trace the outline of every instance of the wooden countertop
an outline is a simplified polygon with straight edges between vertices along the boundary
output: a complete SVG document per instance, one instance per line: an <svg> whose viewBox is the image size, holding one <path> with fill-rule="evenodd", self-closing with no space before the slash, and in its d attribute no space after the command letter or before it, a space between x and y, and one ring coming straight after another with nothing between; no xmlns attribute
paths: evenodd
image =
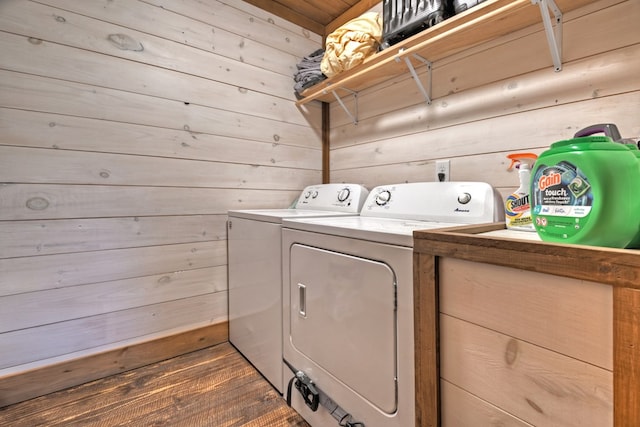
<svg viewBox="0 0 640 427"><path fill-rule="evenodd" d="M611 285L613 289L613 329L614 427L636 426L640 417L640 322L640 250L618 249L580 245L560 244L484 234L505 229L503 222L414 232L414 321L416 369L416 426L439 426L438 368L439 364L438 318L438 258L448 257L515 268Z"/></svg>
<svg viewBox="0 0 640 427"><path fill-rule="evenodd" d="M451 257L517 268L567 277L593 281L616 286L640 289L640 250L620 249L579 245L572 245L492 236L488 236L482 233L506 229L502 223L465 226L443 229L419 231L414 232L414 252Z"/></svg>

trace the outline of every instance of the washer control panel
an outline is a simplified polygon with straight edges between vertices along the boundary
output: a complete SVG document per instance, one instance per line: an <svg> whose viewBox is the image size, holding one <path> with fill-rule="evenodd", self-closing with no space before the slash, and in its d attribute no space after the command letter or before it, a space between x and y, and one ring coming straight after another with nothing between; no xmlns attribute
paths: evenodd
<svg viewBox="0 0 640 427"><path fill-rule="evenodd" d="M320 184L306 187L302 192L295 205L295 209L320 210L326 210L350 213L359 213L369 193L366 188L358 184Z"/></svg>
<svg viewBox="0 0 640 427"><path fill-rule="evenodd" d="M376 187L370 192L361 212L361 216L406 219L422 221L465 223L494 222L504 220L502 200L496 190L487 183L477 182L423 182L421 183L406 183Z"/></svg>

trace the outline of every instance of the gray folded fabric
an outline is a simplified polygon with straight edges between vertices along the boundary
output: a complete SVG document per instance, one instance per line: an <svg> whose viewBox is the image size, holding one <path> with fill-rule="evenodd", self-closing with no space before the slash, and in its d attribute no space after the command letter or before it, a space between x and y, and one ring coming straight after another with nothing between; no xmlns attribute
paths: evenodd
<svg viewBox="0 0 640 427"><path fill-rule="evenodd" d="M310 87L327 78L322 72L320 66L324 53L324 49L318 49L302 59L297 65L297 70L293 77L295 82L294 86L295 94L298 99L302 99L302 92L309 87Z"/></svg>

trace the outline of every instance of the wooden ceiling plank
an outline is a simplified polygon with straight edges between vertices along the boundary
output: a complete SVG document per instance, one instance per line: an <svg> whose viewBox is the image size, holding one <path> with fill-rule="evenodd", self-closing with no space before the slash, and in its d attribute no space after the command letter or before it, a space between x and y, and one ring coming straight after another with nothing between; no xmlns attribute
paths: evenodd
<svg viewBox="0 0 640 427"><path fill-rule="evenodd" d="M274 3L278 3L285 8L308 18L316 22L326 25L334 17L330 8L326 6L322 7L318 7L308 0L273 0Z"/></svg>
<svg viewBox="0 0 640 427"><path fill-rule="evenodd" d="M315 9L322 10L326 12L331 16L326 20L325 25L329 23L338 16L345 12L345 11L351 7L351 5L343 1L345 0L306 0L305 2ZM300 0L277 0L282 2L287 1L293 3L298 3Z"/></svg>
<svg viewBox="0 0 640 427"><path fill-rule="evenodd" d="M382 2L379 0L360 0L355 4L343 13L328 24L326 25L324 34L325 36L329 34L347 22L359 16L368 11L374 7L378 6Z"/></svg>
<svg viewBox="0 0 640 427"><path fill-rule="evenodd" d="M291 22L301 27L320 35L324 35L325 26L320 22L315 21L292 10L272 0L243 0L246 2Z"/></svg>

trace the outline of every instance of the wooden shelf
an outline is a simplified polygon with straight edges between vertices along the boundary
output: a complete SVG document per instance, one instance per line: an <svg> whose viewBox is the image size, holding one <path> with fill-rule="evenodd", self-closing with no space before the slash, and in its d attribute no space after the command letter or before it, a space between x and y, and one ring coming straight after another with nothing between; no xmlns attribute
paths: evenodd
<svg viewBox="0 0 640 427"><path fill-rule="evenodd" d="M358 92L399 75L410 72L403 58L416 55L432 63L472 47L538 23L542 25L542 19L539 6L530 0L488 0L460 14L446 20L441 23L371 56L362 64L319 83L303 92L304 99L297 101L297 105L302 105L314 100L325 102L331 102L335 100L332 90L342 96L350 92ZM595 0L554 0L562 14L593 2Z"/></svg>

